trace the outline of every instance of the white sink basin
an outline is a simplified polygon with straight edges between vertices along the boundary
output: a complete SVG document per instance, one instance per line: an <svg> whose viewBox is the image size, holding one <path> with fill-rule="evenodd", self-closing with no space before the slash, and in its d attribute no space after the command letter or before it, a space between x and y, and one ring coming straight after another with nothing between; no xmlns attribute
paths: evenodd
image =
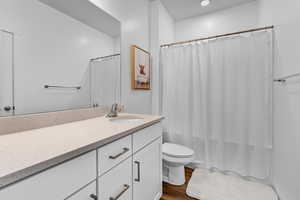
<svg viewBox="0 0 300 200"><path fill-rule="evenodd" d="M133 122L137 122L143 120L143 118L134 116L119 116L117 117L108 119L112 122L122 123Z"/></svg>

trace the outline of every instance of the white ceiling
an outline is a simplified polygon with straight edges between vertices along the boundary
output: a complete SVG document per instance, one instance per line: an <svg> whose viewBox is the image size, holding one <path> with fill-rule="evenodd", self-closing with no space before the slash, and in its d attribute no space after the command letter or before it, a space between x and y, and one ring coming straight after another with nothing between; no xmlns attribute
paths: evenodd
<svg viewBox="0 0 300 200"><path fill-rule="evenodd" d="M83 23L89 26L109 35L113 37L117 37L120 36L121 23L117 20L95 5L91 2L86 0L38 0L57 10Z"/></svg>
<svg viewBox="0 0 300 200"><path fill-rule="evenodd" d="M210 5L206 7L202 7L200 3L202 1L200 0L162 0L163 3L166 8L174 18L176 20L181 20L187 18L205 14L232 7L245 3L250 2L256 0L211 0L211 4Z"/></svg>

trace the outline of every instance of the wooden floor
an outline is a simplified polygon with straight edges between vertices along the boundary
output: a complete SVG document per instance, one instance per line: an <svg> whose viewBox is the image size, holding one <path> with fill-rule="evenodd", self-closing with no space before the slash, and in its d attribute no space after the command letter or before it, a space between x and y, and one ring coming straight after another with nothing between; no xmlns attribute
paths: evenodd
<svg viewBox="0 0 300 200"><path fill-rule="evenodd" d="M186 180L187 180L185 185L181 186L175 186L165 183L163 183L163 195L161 199L159 200L196 200L193 198L189 197L186 195L186 191L187 185L191 177L193 170L189 168L186 168L185 171Z"/></svg>

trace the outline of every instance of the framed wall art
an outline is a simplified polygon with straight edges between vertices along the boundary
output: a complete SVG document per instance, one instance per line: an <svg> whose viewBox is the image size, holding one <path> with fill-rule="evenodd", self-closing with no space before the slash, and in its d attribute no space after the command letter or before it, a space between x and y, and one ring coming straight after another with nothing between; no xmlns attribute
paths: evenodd
<svg viewBox="0 0 300 200"><path fill-rule="evenodd" d="M151 56L149 52L135 45L134 45L132 46L131 47L131 81L132 89L149 90L151 89L151 64L150 62Z"/></svg>

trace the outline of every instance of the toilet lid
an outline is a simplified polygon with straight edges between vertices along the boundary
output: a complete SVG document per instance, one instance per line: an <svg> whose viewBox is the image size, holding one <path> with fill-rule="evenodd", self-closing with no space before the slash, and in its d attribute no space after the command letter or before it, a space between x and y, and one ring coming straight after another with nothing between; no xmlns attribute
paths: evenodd
<svg viewBox="0 0 300 200"><path fill-rule="evenodd" d="M192 149L187 148L187 147L176 144L168 143L164 143L162 147L162 150L163 154L173 157L189 157L193 156L194 152Z"/></svg>

